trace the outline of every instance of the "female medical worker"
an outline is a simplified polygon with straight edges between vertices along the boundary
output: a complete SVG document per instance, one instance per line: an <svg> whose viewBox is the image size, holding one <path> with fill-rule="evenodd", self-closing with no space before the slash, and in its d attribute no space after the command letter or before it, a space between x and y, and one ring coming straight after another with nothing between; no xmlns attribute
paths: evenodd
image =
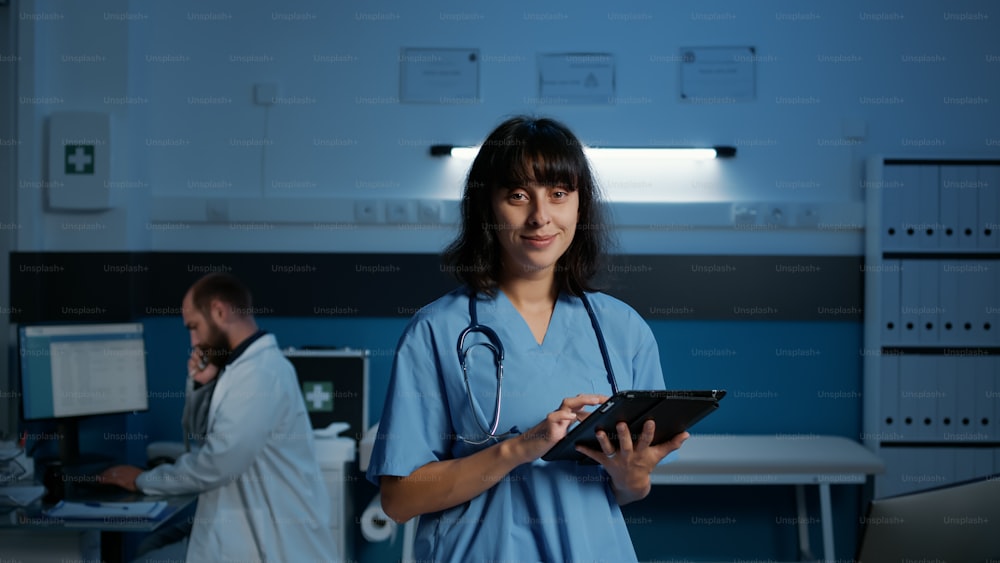
<svg viewBox="0 0 1000 563"><path fill-rule="evenodd" d="M565 126L553 120L518 117L505 121L487 137L471 167L465 186L460 235L445 252L445 261L464 285L418 311L399 340L385 405L367 477L380 486L383 510L399 523L421 515L414 544L415 559L422 561L636 561L636 556L619 506L645 497L650 489L650 474L655 465L688 437L684 432L668 442L652 447L653 423L649 421L634 444L624 428L617 452L603 432L597 436L602 449L585 452L597 465L539 459L578 421L610 395L613 376L620 389L661 389L664 385L656 343L647 324L632 308L611 296L591 291L590 279L597 273L607 237L598 191L580 142ZM603 340L614 376L609 375L600 347Z"/></svg>

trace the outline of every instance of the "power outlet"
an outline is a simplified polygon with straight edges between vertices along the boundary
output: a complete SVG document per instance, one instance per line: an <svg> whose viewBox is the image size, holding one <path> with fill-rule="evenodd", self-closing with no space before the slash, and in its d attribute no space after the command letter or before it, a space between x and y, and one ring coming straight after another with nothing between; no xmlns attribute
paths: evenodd
<svg viewBox="0 0 1000 563"><path fill-rule="evenodd" d="M391 200L386 203L386 222L392 224L407 224L416 222L417 215L416 202L405 200Z"/></svg>
<svg viewBox="0 0 1000 563"><path fill-rule="evenodd" d="M355 202L354 207L354 214L355 222L361 224L369 224L380 223L383 215L382 204L379 200L360 200Z"/></svg>
<svg viewBox="0 0 1000 563"><path fill-rule="evenodd" d="M774 227L787 227L790 219L788 206L783 204L766 204L762 207L765 210L762 217L764 224Z"/></svg>
<svg viewBox="0 0 1000 563"><path fill-rule="evenodd" d="M206 220L211 223L225 223L229 222L229 206L227 200L217 199L212 199L205 202Z"/></svg>
<svg viewBox="0 0 1000 563"><path fill-rule="evenodd" d="M734 204L732 209L734 225L739 226L755 225L757 221L757 210L755 206L746 204Z"/></svg>
<svg viewBox="0 0 1000 563"><path fill-rule="evenodd" d="M796 216L796 226L803 228L814 228L818 227L820 219L818 210L816 208L809 206L803 206L798 209Z"/></svg>
<svg viewBox="0 0 1000 563"><path fill-rule="evenodd" d="M417 211L418 215L418 223L428 225L439 224L441 221L441 204L439 201L427 200L418 201L418 207Z"/></svg>

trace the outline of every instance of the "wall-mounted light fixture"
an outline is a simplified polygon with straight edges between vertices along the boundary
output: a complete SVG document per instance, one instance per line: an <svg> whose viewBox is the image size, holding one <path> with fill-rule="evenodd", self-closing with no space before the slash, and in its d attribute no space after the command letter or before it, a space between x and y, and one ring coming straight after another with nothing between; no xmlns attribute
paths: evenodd
<svg viewBox="0 0 1000 563"><path fill-rule="evenodd" d="M646 160L669 159L694 160L707 160L719 158L733 158L736 154L736 146L715 146L708 148L680 147L665 147L661 148L643 147L606 147L590 147L583 149L589 158L606 159L641 159ZM430 146L430 156L449 156L472 160L478 153L480 147L462 147L450 145L440 144Z"/></svg>

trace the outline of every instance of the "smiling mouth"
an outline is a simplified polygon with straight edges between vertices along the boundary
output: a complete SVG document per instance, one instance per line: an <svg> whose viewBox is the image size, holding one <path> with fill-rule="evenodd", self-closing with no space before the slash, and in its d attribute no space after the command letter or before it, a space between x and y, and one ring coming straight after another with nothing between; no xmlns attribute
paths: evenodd
<svg viewBox="0 0 1000 563"><path fill-rule="evenodd" d="M542 237L534 236L530 236L522 237L526 247L532 248L540 250L545 249L552 245L556 239L556 235L551 235Z"/></svg>

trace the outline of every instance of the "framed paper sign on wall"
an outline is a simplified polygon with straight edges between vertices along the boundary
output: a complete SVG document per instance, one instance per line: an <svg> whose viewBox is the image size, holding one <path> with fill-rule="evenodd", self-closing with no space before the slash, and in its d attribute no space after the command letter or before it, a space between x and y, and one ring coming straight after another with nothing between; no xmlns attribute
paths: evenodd
<svg viewBox="0 0 1000 563"><path fill-rule="evenodd" d="M687 47L681 49L681 57L680 100L696 103L731 103L755 100L755 64L757 60L755 47Z"/></svg>
<svg viewBox="0 0 1000 563"><path fill-rule="evenodd" d="M400 102L407 103L449 104L472 104L480 102L479 89L479 64L480 58L478 49L462 49L402 48L400 54Z"/></svg>
<svg viewBox="0 0 1000 563"><path fill-rule="evenodd" d="M613 105L615 101L615 60L612 54L605 53L560 53L538 55L538 104L586 104Z"/></svg>

